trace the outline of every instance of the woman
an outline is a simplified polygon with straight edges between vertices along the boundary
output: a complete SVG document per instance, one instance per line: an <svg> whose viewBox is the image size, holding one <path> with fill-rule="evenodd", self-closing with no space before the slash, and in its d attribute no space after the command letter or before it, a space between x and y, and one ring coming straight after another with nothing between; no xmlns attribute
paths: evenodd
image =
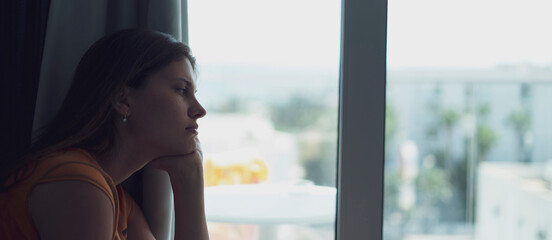
<svg viewBox="0 0 552 240"><path fill-rule="evenodd" d="M207 114L196 98L195 62L188 47L165 34L147 30L130 29L117 32L99 40L91 46L82 58L74 73L70 89L58 113L35 140L27 155L22 158L9 173L2 176L3 189L0 195L1 212L0 239L155 239L141 210L119 184L147 164L168 173L174 193L175 213L175 239L208 239L203 200L203 185L202 154L197 136L197 120Z"/></svg>

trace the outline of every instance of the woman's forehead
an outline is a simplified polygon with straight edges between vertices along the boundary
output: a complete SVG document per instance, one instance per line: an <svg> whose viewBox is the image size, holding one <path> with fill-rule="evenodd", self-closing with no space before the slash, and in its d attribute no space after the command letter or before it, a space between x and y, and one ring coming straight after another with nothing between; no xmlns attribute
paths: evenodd
<svg viewBox="0 0 552 240"><path fill-rule="evenodd" d="M159 73L162 77L162 78L170 80L181 80L189 83L190 84L195 85L195 78L193 73L193 69L189 60L185 59L186 60L175 61L171 63L160 71Z"/></svg>

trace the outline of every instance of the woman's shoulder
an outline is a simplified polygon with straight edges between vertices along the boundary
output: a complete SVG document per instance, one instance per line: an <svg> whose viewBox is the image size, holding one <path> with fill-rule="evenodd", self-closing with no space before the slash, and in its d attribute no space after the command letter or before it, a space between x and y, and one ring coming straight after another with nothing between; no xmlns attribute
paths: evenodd
<svg viewBox="0 0 552 240"><path fill-rule="evenodd" d="M38 185L32 192L29 198L29 202L28 206L35 226L41 236L50 239L71 239L78 235L80 239L108 239L114 237L117 218L116 207L113 203L112 199L108 198L101 190L91 185L81 181L57 181Z"/></svg>
<svg viewBox="0 0 552 240"><path fill-rule="evenodd" d="M68 148L62 149L57 151L46 154L37 159L38 167L43 167L47 168L53 166L61 164L71 164L73 163L89 165L99 167L99 165L92 155L84 149L80 148Z"/></svg>
<svg viewBox="0 0 552 240"><path fill-rule="evenodd" d="M33 215L38 218L46 216L69 214L79 209L82 216L90 216L95 214L102 217L93 221L102 221L107 220L112 223L118 209L117 197L117 191L111 179L101 168L92 155L81 149L74 148L57 151L30 161L20 169L12 175L12 185L7 191L0 194L0 203L8 209L0 214L0 218L4 223L0 224L1 229L3 224L8 224L4 220L11 219L10 226L13 225L13 229L21 229L8 232L4 232L0 229L0 237L7 236L25 236L30 239L35 228L52 227L60 228L64 225L49 226L51 218L40 218L45 224L34 225L31 217L30 206L41 210L33 211ZM74 223L79 226L80 221L89 221L89 219L83 219L75 217L64 227L70 226ZM93 209L93 212L82 211ZM57 223L63 223L60 219Z"/></svg>
<svg viewBox="0 0 552 240"><path fill-rule="evenodd" d="M36 184L58 181L82 181L90 183L101 189L103 191L113 200L115 191L116 193L115 186L110 176L104 171L91 154L90 154L85 150L78 148L70 148L54 152L44 156L42 158L38 159L34 174L35 176Z"/></svg>
<svg viewBox="0 0 552 240"><path fill-rule="evenodd" d="M78 148L68 148L41 155L28 160L10 175L4 183L4 186L10 186L10 188L16 185L22 187L26 186L31 188L38 183L59 180L75 178L79 178L83 180L90 179L101 183L101 185L107 185L112 184L111 178L106 174L91 154L89 154L86 150Z"/></svg>
<svg viewBox="0 0 552 240"><path fill-rule="evenodd" d="M16 192L22 197L26 198L36 186L44 183L66 181L77 181L89 183L102 190L113 202L116 197L116 188L110 176L104 171L91 154L84 150L79 148L69 148L49 153L27 162L10 176L5 183L6 186L10 186L8 192Z"/></svg>

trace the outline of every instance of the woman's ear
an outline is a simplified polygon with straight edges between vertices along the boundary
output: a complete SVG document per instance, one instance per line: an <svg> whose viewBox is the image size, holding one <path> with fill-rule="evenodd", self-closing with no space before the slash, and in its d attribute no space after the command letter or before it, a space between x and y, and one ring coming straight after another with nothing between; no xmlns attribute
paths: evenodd
<svg viewBox="0 0 552 240"><path fill-rule="evenodd" d="M129 116L130 114L130 102L129 95L130 91L127 87L123 87L120 91L119 90L112 101L113 108L120 114L125 116Z"/></svg>

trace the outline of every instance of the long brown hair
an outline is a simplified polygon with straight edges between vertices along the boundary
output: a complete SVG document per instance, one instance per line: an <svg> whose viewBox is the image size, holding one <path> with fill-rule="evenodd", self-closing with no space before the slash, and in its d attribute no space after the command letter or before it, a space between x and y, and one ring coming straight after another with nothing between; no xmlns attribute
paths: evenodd
<svg viewBox="0 0 552 240"><path fill-rule="evenodd" d="M39 130L38 134L24 155L14 161L9 168L3 170L0 180L0 187L10 175L31 160L59 150L73 147L82 148L96 155L100 155L106 152L113 145L114 135L114 113L112 106L112 101L117 93L125 86L135 88L141 88L145 86L147 78L172 62L187 58L195 69L195 59L191 54L190 48L182 42L178 42L171 35L144 29L125 29L106 36L95 42L84 54L74 72L70 88L59 110L52 120L44 127Z"/></svg>

